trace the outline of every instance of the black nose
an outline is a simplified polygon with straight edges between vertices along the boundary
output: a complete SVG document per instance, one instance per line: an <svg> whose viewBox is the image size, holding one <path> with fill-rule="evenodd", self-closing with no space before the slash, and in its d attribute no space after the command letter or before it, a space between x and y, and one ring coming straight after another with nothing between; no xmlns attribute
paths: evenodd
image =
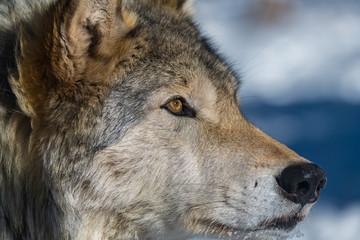
<svg viewBox="0 0 360 240"><path fill-rule="evenodd" d="M324 188L326 184L327 178L325 172L321 168L316 165L312 163L306 163L304 164L299 164L286 167L276 179L279 185L282 189L283 195L291 201L305 205L307 203L313 203L317 201L320 195L320 189Z"/></svg>

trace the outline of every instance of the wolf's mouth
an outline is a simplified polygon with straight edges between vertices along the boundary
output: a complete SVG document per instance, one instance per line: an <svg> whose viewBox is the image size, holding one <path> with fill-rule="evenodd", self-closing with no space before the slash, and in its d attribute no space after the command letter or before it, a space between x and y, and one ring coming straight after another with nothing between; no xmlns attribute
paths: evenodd
<svg viewBox="0 0 360 240"><path fill-rule="evenodd" d="M248 229L248 231L252 231L273 230L278 230L286 232L291 232L295 228L297 224L305 219L306 215L298 213L298 214L291 216L285 216L277 218L271 220L263 221L257 228L253 229ZM206 226L207 226L207 230L205 234L217 234L222 235L227 234L231 237L232 235L236 235L244 230L233 227L211 221L205 220L206 221L199 221Z"/></svg>
<svg viewBox="0 0 360 240"><path fill-rule="evenodd" d="M295 228L297 224L305 219L305 217L304 215L296 214L296 215L288 217L289 216L277 218L270 220L265 221L260 224L256 229L257 230L274 229L278 229L283 230L290 231Z"/></svg>

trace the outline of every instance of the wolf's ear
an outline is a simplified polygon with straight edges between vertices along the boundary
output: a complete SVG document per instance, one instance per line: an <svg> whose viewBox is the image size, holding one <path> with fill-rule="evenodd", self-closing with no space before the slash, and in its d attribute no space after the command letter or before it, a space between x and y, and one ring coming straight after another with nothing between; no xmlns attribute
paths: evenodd
<svg viewBox="0 0 360 240"><path fill-rule="evenodd" d="M111 56L114 52L114 44L119 43L120 40L136 26L136 14L126 11L123 5L123 0L72 0L70 10L66 12L66 14L60 30L63 39L68 48L70 47L73 52L68 53L74 56L79 54L86 53L92 56L94 55Z"/></svg>
<svg viewBox="0 0 360 240"><path fill-rule="evenodd" d="M193 15L194 12L193 5L194 0L145 0L151 3L169 7L176 11L180 11L186 13L190 15Z"/></svg>
<svg viewBox="0 0 360 240"><path fill-rule="evenodd" d="M43 13L36 13L31 24L26 26L20 39L20 55L18 60L19 70L19 80L13 84L15 91L19 94L18 99L25 99L27 104L18 103L31 115L35 115L44 109L44 103L52 101L56 95L62 94L62 99L85 95L81 92L74 95L74 91L98 91L88 87L102 84L111 79L110 75L117 64L126 58L132 48L131 41L126 37L136 26L137 18L134 13L126 11L121 0L68 0L58 2ZM64 96L65 92L69 96Z"/></svg>

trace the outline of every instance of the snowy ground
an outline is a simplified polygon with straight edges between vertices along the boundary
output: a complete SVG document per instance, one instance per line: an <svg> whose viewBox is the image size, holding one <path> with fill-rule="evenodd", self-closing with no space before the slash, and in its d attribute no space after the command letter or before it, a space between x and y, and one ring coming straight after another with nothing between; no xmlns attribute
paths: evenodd
<svg viewBox="0 0 360 240"><path fill-rule="evenodd" d="M360 204L356 204L358 205L353 205L341 210L336 209L330 206L323 207L319 209L315 206L310 215L300 226L300 230L303 235L303 237L296 239L303 240L360 240Z"/></svg>
<svg viewBox="0 0 360 240"><path fill-rule="evenodd" d="M340 101L353 106L360 106L360 0L320 0L316 1L306 0L267 0L278 6L283 6L285 10L279 12L278 17L272 17L272 12L266 13L264 18L259 17L260 7L264 0L196 0L197 18L202 28L242 77L241 97L243 105L250 105L254 102L261 102L272 105L283 106L305 102ZM347 199L342 207L335 207L332 202L322 199L312 210L310 216L299 226L303 236L295 239L306 240L360 240L360 198ZM288 135L282 137L290 144L297 141L295 131L286 131L287 123L295 122L284 119L280 128L273 128L276 133L282 131ZM349 164L349 170L353 165L353 173L358 171L359 154L350 156L347 160L341 159L340 164ZM354 148L359 149L360 137L352 135ZM352 183L351 191L359 191L359 182ZM333 136L347 137L338 127L339 134ZM346 172L339 172L339 177L346 179ZM326 119L321 125L328 126L331 121ZM272 124L268 118L263 120L266 129L266 124ZM318 127L310 132L317 132L323 129ZM332 184L338 180L332 177ZM311 120L317 119L312 115Z"/></svg>

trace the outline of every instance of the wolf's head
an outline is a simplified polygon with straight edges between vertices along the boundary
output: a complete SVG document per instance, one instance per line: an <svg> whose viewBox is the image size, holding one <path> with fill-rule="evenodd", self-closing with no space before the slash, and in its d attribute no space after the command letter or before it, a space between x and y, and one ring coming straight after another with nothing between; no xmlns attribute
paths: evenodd
<svg viewBox="0 0 360 240"><path fill-rule="evenodd" d="M183 0L78 0L61 0L42 11L35 12L29 23L23 23L19 37L18 74L14 75L11 83L22 111L30 117L32 129L30 145L32 160L41 171L43 181L53 194L55 203L64 222L60 224L72 238L89 239L173 238L199 236L240 239L245 237L264 239L273 237L284 238L306 215L319 196L319 190L325 186L326 176L321 169L262 132L245 119L240 110L237 96L238 78L198 31L192 20L189 1Z"/></svg>

